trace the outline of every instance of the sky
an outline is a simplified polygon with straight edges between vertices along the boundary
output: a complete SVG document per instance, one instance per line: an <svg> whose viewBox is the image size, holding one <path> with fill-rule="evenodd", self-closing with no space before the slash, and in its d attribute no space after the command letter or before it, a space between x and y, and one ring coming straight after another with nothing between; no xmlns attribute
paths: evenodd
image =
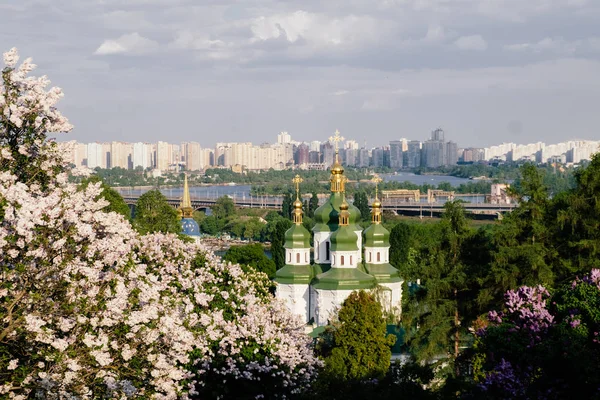
<svg viewBox="0 0 600 400"><path fill-rule="evenodd" d="M540 141L554 143L570 139L600 140L600 0L222 0L0 0L0 52L17 47L22 57L32 57L39 74L45 74L66 93L59 107L75 126L73 132L56 137L60 140L97 141L197 141L207 148L226 141L274 142L279 131L288 131L294 140L325 140L337 129L347 138L372 147L402 138L425 141L438 126L461 147L482 147L506 142L527 143Z"/></svg>

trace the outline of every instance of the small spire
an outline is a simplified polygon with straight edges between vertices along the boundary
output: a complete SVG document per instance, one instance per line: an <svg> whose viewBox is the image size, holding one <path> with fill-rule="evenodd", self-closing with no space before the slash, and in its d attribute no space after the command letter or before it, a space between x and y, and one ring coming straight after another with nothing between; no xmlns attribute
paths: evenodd
<svg viewBox="0 0 600 400"><path fill-rule="evenodd" d="M299 199L299 186L303 181L303 179L298 174L292 179L292 183L296 184L295 185L296 193L296 199Z"/></svg>
<svg viewBox="0 0 600 400"><path fill-rule="evenodd" d="M329 137L329 141L333 143L334 144L335 152L335 159L334 163L335 165L340 164L339 161L339 142L341 142L345 140L345 138L341 136L339 130L336 129L334 135Z"/></svg>
<svg viewBox="0 0 600 400"><path fill-rule="evenodd" d="M373 178L371 180L375 185L375 198L377 201L378 197L378 184L384 180L378 176L380 175L376 174L374 174Z"/></svg>
<svg viewBox="0 0 600 400"><path fill-rule="evenodd" d="M372 204L371 217L372 215L372 224L380 224L382 220L382 213L381 209L382 205L378 197L378 184L383 181L376 173L371 180L375 185L375 198Z"/></svg>
<svg viewBox="0 0 600 400"><path fill-rule="evenodd" d="M182 218L192 218L194 209L192 207L191 203L191 199L189 191L189 187L188 183L187 174L184 174L184 183L183 194L181 203L180 208L180 214Z"/></svg>
<svg viewBox="0 0 600 400"><path fill-rule="evenodd" d="M349 210L349 205L346 200L345 197L345 192L342 192L342 202L340 206L339 221L339 226L348 226L349 224L349 219L350 215Z"/></svg>
<svg viewBox="0 0 600 400"><path fill-rule="evenodd" d="M296 199L293 204L293 222L297 225L302 225L302 220L303 211L302 209L303 205L300 199L300 193L299 186L303 179L297 174L292 180L296 187Z"/></svg>

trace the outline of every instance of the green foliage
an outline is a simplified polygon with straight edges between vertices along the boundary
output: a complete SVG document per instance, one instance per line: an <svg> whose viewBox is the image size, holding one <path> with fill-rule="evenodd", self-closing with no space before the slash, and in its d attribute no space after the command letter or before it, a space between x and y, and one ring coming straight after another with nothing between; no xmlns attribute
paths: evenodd
<svg viewBox="0 0 600 400"><path fill-rule="evenodd" d="M419 275L423 285L418 287L410 296L402 317L405 328L408 332L408 344L418 362L426 361L430 362L437 358L452 354L454 359L458 356L460 344L468 334L464 326L471 316L470 311L473 295L473 287L470 283L469 265L463 254L463 247L472 233L468 226L460 200L446 203L441 225L441 236L437 248L430 248L422 256L421 270Z"/></svg>
<svg viewBox="0 0 600 400"><path fill-rule="evenodd" d="M284 218L291 219L291 215L293 210L293 201L291 196L289 192L285 192L282 203L281 214Z"/></svg>
<svg viewBox="0 0 600 400"><path fill-rule="evenodd" d="M284 246L285 242L285 232L292 226L292 222L288 219L282 218L278 218L275 223L274 230L271 237L271 252L273 260L277 269L282 268L285 264L285 250Z"/></svg>
<svg viewBox="0 0 600 400"><path fill-rule="evenodd" d="M235 206L232 199L228 196L220 196L217 200L213 206L211 207L212 213L217 219L224 219L231 216L235 215Z"/></svg>
<svg viewBox="0 0 600 400"><path fill-rule="evenodd" d="M397 338L393 335L387 335L381 305L375 300L373 296L364 291L352 292L349 297L345 300L338 314L338 321L326 329L323 336L319 338L318 351L325 360L325 367L324 376L334 381L358 381L384 377L390 367L391 347Z"/></svg>
<svg viewBox="0 0 600 400"><path fill-rule="evenodd" d="M310 218L314 218L314 213L318 206L319 201L317 193L314 190L311 194L311 197L309 201L309 206L307 210L307 216Z"/></svg>
<svg viewBox="0 0 600 400"><path fill-rule="evenodd" d="M101 186L103 191L99 198L101 197L108 201L109 203L103 210L107 212L115 212L122 215L127 219L130 219L131 215L129 206L125 202L120 194L105 183L97 176L91 176L82 180L79 186L79 190L84 190L90 183L94 183L101 182Z"/></svg>
<svg viewBox="0 0 600 400"><path fill-rule="evenodd" d="M275 275L275 263L265 255L264 250L261 244L256 243L240 246L233 246L228 249L223 258L226 261L240 264L244 266L250 267L257 271L267 274L270 279L273 279Z"/></svg>
<svg viewBox="0 0 600 400"><path fill-rule="evenodd" d="M533 286L539 284L551 287L555 278L554 267L557 262L557 253L553 241L555 221L550 217L550 201L548 188L544 183L543 172L530 163L522 167L522 178L519 186L512 191L512 195L519 199L520 205L503 219L502 223L493 230L492 241L492 263L485 268L483 279L483 288L477 300L481 306L488 309L499 305L505 292L523 285Z"/></svg>
<svg viewBox="0 0 600 400"><path fill-rule="evenodd" d="M367 194L363 191L360 191L354 194L354 198L353 205L359 209L361 213L361 219L364 221L370 221L370 213L369 202Z"/></svg>
<svg viewBox="0 0 600 400"><path fill-rule="evenodd" d="M133 225L136 230L142 234L155 232L172 233L181 233L181 224L176 210L168 204L165 196L159 190L152 190L143 194L138 200L136 204L136 211Z"/></svg>
<svg viewBox="0 0 600 400"><path fill-rule="evenodd" d="M206 234L211 235L215 235L220 232L223 226L223 221L219 219L213 215L209 216L206 216L201 222L199 226L201 231Z"/></svg>
<svg viewBox="0 0 600 400"><path fill-rule="evenodd" d="M407 224L402 222L395 225L390 232L390 248L389 259L391 264L398 269L403 272L407 272L405 267L409 260L409 254L411 247L411 227ZM401 275L410 279L406 273Z"/></svg>
<svg viewBox="0 0 600 400"><path fill-rule="evenodd" d="M600 268L600 154L595 154L588 166L577 171L575 175L576 185L574 189L563 193L555 198L554 203L553 217L556 218L557 226L555 232L557 233L555 246L560 254L560 259L564 261L557 272L557 280L561 282L575 274L583 274L594 268Z"/></svg>

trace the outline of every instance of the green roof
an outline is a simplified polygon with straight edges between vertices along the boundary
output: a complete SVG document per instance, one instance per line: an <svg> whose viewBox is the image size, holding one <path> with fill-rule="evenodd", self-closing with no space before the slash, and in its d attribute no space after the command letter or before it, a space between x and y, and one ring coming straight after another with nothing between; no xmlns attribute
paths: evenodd
<svg viewBox="0 0 600 400"><path fill-rule="evenodd" d="M295 224L285 232L285 241L284 248L292 248L294 249L305 248L303 249L310 248L310 234L303 225L297 225Z"/></svg>
<svg viewBox="0 0 600 400"><path fill-rule="evenodd" d="M337 230L332 234L330 240L331 244L330 251L355 251L359 250L357 244L358 237L354 230L349 226L339 226Z"/></svg>
<svg viewBox="0 0 600 400"><path fill-rule="evenodd" d="M324 204L317 208L314 213L315 225L312 232L332 232L336 230L339 224L339 214L340 206L343 200L343 195L341 193L334 192ZM361 229L358 224L361 215L359 209L353 205L349 204L349 210L350 215L349 222L351 228L356 231Z"/></svg>
<svg viewBox="0 0 600 400"><path fill-rule="evenodd" d="M376 282L374 277L363 272L355 268L331 268L330 270L324 273L317 275L312 285L315 289L336 290L346 290L369 289L375 287Z"/></svg>
<svg viewBox="0 0 600 400"><path fill-rule="evenodd" d="M286 265L278 270L277 269L275 280L277 283L288 284L309 284L314 276L312 267L309 265Z"/></svg>
<svg viewBox="0 0 600 400"><path fill-rule="evenodd" d="M389 247L389 238L390 234L389 231L380 224L371 224L364 232L365 237L365 241L364 243L365 247Z"/></svg>
<svg viewBox="0 0 600 400"><path fill-rule="evenodd" d="M366 263L365 267L370 276L374 276L378 283L391 283L404 281L403 280L400 275L398 270L389 263L381 264L372 264Z"/></svg>

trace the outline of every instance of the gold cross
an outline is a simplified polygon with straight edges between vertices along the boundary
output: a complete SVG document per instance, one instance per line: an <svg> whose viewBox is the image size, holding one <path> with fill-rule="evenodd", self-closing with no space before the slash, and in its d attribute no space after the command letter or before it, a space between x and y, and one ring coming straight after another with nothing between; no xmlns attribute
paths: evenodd
<svg viewBox="0 0 600 400"><path fill-rule="evenodd" d="M339 130L336 130L334 135L329 137L329 141L334 143L336 155L338 152L338 143L345 140L345 138L341 136Z"/></svg>
<svg viewBox="0 0 600 400"><path fill-rule="evenodd" d="M292 179L292 183L294 183L296 187L297 198L299 198L299 186L302 181L303 183L303 179L298 174Z"/></svg>
<svg viewBox="0 0 600 400"><path fill-rule="evenodd" d="M375 198L378 198L378 184L384 180L378 176L380 175L375 174L371 180L375 185Z"/></svg>

